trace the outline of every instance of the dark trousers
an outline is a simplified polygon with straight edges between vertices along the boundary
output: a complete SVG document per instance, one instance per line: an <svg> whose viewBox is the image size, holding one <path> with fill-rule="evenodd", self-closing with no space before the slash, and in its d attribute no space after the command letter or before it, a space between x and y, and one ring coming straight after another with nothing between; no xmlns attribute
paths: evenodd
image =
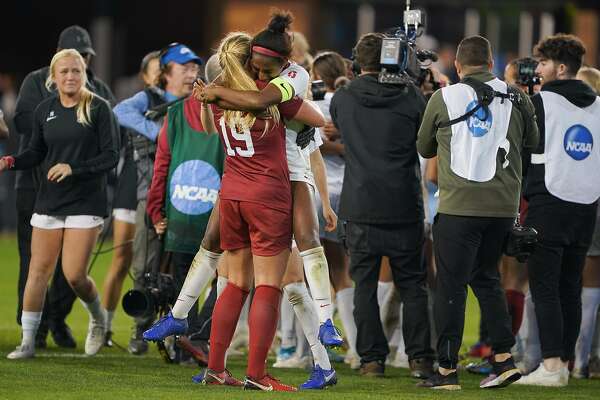
<svg viewBox="0 0 600 400"><path fill-rule="evenodd" d="M596 205L581 205L563 202L556 204L538 205L534 198L530 201L526 224L538 230L538 244L528 261L529 283L539 328L539 332L543 358L561 357L565 361L574 360L576 343L579 333L581 321L581 302L582 274L587 251L590 245L596 220Z"/></svg>
<svg viewBox="0 0 600 400"><path fill-rule="evenodd" d="M17 222L17 233L20 263L18 283L18 298L17 321L20 325L23 301L23 297L29 269L29 265L31 258L31 243L32 229L30 222L35 203L36 195L36 190L31 190L17 189L16 194ZM52 281L45 300L42 321L39 330L40 333L44 333L58 325L63 324L65 319L70 312L74 303L76 296L66 280L64 276L59 258Z"/></svg>
<svg viewBox="0 0 600 400"><path fill-rule="evenodd" d="M434 310L435 323L439 335L437 349L440 368L456 369L463 335L467 292L467 285L471 286L479 302L484 323L488 330L492 348L497 353L509 352L514 343L505 295L501 286L498 265L502 252L503 244L513 224L513 218L468 217L438 214L435 219L433 227L434 248L437 271Z"/></svg>
<svg viewBox="0 0 600 400"><path fill-rule="evenodd" d="M354 316L357 328L357 340L356 347L362 363L385 360L389 352L388 344L381 323L377 298L377 289L382 256L389 256L395 286L399 292L400 298L403 304L403 333L406 346L406 352L410 360L420 358L433 358L433 352L430 346L430 329L428 315L428 301L426 289L426 269L422 260L423 254L424 230L423 223L379 225L354 223L348 222L346 230L346 243L350 253L350 274L355 283Z"/></svg>

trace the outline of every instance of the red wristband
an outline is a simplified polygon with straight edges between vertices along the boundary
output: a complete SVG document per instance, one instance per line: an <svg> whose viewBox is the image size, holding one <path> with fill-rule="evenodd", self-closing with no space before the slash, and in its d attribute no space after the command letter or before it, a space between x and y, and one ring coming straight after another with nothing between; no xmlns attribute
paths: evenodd
<svg viewBox="0 0 600 400"><path fill-rule="evenodd" d="M5 156L1 158L2 160L6 161L8 165L8 169L12 169L14 166L15 162L15 158L12 156Z"/></svg>

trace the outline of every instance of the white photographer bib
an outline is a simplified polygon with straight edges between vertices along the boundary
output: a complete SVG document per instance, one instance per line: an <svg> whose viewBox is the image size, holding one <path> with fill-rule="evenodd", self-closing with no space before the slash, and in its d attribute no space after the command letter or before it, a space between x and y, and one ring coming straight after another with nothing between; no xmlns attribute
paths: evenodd
<svg viewBox="0 0 600 400"><path fill-rule="evenodd" d="M512 102L506 99L495 98L489 106L489 112L486 119L485 111L481 108L466 121L462 121L451 126L452 134L450 145L451 160L450 165L452 171L460 177L477 182L487 182L495 177L497 155L500 148L504 149L506 155L502 168L509 166L507 157L510 149L510 145L507 139L508 128L512 109ZM475 90L463 82L442 88L442 95L447 108L450 120L461 117L477 105L477 98ZM507 85L495 77L494 79L485 83L496 91L507 94Z"/></svg>
<svg viewBox="0 0 600 400"><path fill-rule="evenodd" d="M543 102L545 117L545 137L544 154L532 154L532 164L545 164L545 185L550 194L562 200L582 204L590 204L596 201L600 196L600 101L597 97L593 104L585 108L580 108L568 101L564 96L548 91L539 92Z"/></svg>

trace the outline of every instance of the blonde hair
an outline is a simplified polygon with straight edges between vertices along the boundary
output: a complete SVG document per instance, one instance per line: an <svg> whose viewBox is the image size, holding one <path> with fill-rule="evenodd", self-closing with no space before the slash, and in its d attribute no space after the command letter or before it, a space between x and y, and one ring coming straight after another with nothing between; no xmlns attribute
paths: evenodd
<svg viewBox="0 0 600 400"><path fill-rule="evenodd" d="M77 60L81 64L82 72L82 85L80 89L80 99L77 105L76 113L77 117L77 122L87 126L91 126L91 105L94 94L85 86L88 84L85 61L79 52L73 49L63 49L55 54L52 59L50 64L49 73L45 83L46 89L50 91L55 87L56 63L63 58L71 57Z"/></svg>
<svg viewBox="0 0 600 400"><path fill-rule="evenodd" d="M220 65L222 69L221 78L222 83L225 87L236 90L248 91L259 91L255 82L249 75L245 68L245 64L250 54L251 36L244 32L231 32L220 43L217 53ZM255 122L256 118L253 114L241 111L225 110L224 115L225 122L231 127L238 127L242 130L250 129ZM279 123L280 119L279 109L275 104L266 109L276 125ZM265 126L265 133L268 129Z"/></svg>
<svg viewBox="0 0 600 400"><path fill-rule="evenodd" d="M581 67L577 74L577 78L585 82L592 87L596 93L600 95L600 70L590 67Z"/></svg>

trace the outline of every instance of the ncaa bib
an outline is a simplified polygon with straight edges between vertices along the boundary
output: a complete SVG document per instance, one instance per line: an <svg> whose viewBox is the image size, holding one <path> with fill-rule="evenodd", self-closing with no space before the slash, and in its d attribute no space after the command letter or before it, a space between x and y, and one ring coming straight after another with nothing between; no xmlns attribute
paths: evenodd
<svg viewBox="0 0 600 400"><path fill-rule="evenodd" d="M469 118L451 126L452 134L450 142L450 166L453 173L469 181L486 182L494 178L497 164L497 154L501 148L506 152L502 167L506 168L508 164L508 156L510 145L507 136L509 123L512 110L512 101L506 100L502 103L500 98L494 98L489 107L488 113L482 108ZM478 102L475 90L465 83L460 83L442 88L442 96L448 111L449 119L453 120L462 116L477 106ZM494 79L485 83L496 91L507 94L507 85L495 77Z"/></svg>
<svg viewBox="0 0 600 400"><path fill-rule="evenodd" d="M532 154L532 164L545 164L545 174L544 179L546 187L549 193L562 200L582 204L590 204L596 201L600 196L600 101L597 97L593 104L585 108L580 108L573 104L561 95L544 90L540 94L543 102L545 117L545 137L544 154Z"/></svg>
<svg viewBox="0 0 600 400"><path fill-rule="evenodd" d="M219 135L196 131L187 122L184 111L186 101L182 101L170 107L168 113L168 139L171 156L167 181L167 189L165 205L165 211L168 222L165 244L165 250L170 251L195 254L198 250L206 228L210 214L216 202L221 185L221 178L223 171L224 155L220 141Z"/></svg>

